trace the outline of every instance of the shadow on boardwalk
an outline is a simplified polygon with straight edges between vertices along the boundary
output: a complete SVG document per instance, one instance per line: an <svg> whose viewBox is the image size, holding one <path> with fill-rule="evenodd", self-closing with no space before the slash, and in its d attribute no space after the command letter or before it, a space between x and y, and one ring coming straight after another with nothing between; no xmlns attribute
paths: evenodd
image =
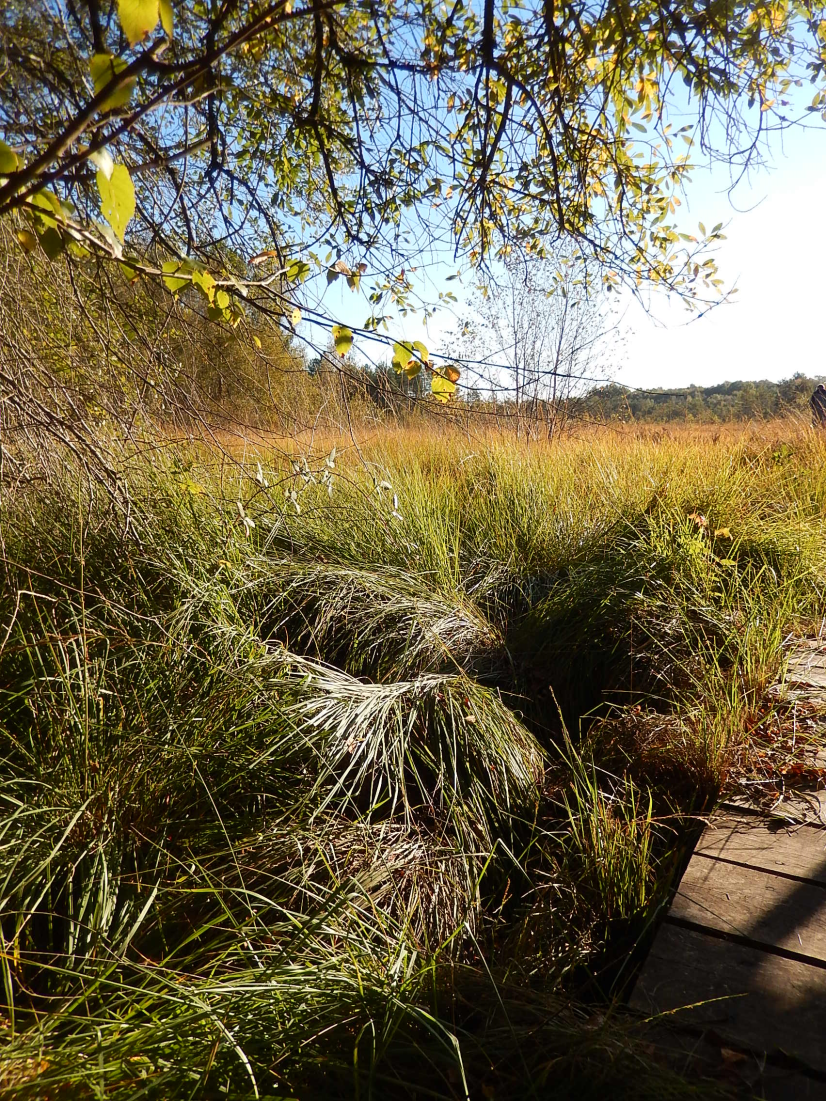
<svg viewBox="0 0 826 1101"><path fill-rule="evenodd" d="M630 1004L654 1019L652 1037L688 1070L713 1073L729 1080L736 1095L808 1101L826 1099L826 831L805 827L793 832L772 830L765 820L744 816L738 824L729 815L721 838L715 838L713 821L693 856L639 978Z"/></svg>

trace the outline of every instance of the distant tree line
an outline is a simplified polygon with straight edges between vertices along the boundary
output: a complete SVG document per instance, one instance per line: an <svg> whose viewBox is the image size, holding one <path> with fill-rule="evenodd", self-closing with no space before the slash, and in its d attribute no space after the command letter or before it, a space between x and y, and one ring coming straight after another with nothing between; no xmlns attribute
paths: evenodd
<svg viewBox="0 0 826 1101"><path fill-rule="evenodd" d="M642 390L613 383L590 391L579 400L577 411L579 416L599 421L720 423L753 419L765 419L795 412L809 416L809 398L817 384L824 381L823 376L809 377L797 372L792 378L777 382L767 380L726 382L710 387L692 386L683 388Z"/></svg>

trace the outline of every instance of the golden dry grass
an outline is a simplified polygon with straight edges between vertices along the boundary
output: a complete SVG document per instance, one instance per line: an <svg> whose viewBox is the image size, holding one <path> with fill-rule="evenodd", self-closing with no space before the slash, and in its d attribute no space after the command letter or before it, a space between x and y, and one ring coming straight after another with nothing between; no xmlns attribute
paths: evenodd
<svg viewBox="0 0 826 1101"><path fill-rule="evenodd" d="M147 1097L189 1096L208 1071L244 1099L253 1073L265 1095L348 1096L336 1086L304 1088L321 1066L352 1079L360 1037L394 1033L368 1066L420 1096L455 1098L433 1060L469 1069L469 1097L482 1096L485 1068L499 1066L496 1096L526 1096L536 1079L535 1061L555 1042L559 1069L578 1089L590 1029L562 1030L548 1003L536 1003L549 1034L478 1031L480 1016L521 1021L535 990L568 999L574 972L600 981L654 914L679 862L684 825L729 786L811 773L797 711L789 719L766 690L782 673L787 640L821 621L826 605L826 439L800 420L743 425L578 427L550 443L444 421L284 438L274 434L156 435L139 455L115 446L129 491L129 523L93 483L55 457L52 476L13 487L0 510L0 601L8 631L0 652L0 820L13 941L4 978L9 1028L0 1027L0 1065L11 1068L18 1097L99 1095L132 1101L139 1066ZM469 982L489 992L464 1012Z"/></svg>
<svg viewBox="0 0 826 1101"><path fill-rule="evenodd" d="M646 445L667 450L724 449L740 446L755 450L809 444L821 437L805 417L795 415L779 418L711 424L691 423L573 423L554 440L518 433L511 427L498 427L488 418L446 413L433 419L423 417L404 423L358 423L336 432L328 427L289 433L252 429L242 425L187 436L170 432L170 442L186 443L194 440L224 451L238 461L281 455L287 458L326 455L335 447L338 455L393 460L412 454L447 452L453 455L462 451L514 449L526 454L556 456L584 449L617 455L624 449Z"/></svg>

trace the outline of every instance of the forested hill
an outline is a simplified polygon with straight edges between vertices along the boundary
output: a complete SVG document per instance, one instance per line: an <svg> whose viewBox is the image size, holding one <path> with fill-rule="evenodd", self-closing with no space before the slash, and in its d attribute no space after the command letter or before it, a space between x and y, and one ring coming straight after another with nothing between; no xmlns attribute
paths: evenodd
<svg viewBox="0 0 826 1101"><path fill-rule="evenodd" d="M653 422L687 421L692 422L722 422L779 416L796 411L808 416L808 404L811 393L823 377L809 377L796 373L792 378L777 383L766 380L725 382L711 387L690 386L686 388L645 390L630 388L614 383L591 391L582 398L580 412L587 417L602 421L611 420Z"/></svg>

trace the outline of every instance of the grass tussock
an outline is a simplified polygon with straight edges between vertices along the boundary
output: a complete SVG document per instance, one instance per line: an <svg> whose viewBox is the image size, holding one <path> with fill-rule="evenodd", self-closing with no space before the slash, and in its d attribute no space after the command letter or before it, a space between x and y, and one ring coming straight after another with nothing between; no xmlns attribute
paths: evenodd
<svg viewBox="0 0 826 1101"><path fill-rule="evenodd" d="M783 723L766 690L782 673L785 641L823 617L826 573L824 445L816 434L787 426L784 437L609 432L534 447L492 438L394 436L295 462L261 442L231 463L201 442L117 455L124 492L113 497L50 457L1 489L0 516L3 579L0 647L0 1092L9 1097L407 1097L688 1096L696 1090L652 1063L610 1002L628 984L629 962L667 893L690 824L753 757L751 746Z"/></svg>

